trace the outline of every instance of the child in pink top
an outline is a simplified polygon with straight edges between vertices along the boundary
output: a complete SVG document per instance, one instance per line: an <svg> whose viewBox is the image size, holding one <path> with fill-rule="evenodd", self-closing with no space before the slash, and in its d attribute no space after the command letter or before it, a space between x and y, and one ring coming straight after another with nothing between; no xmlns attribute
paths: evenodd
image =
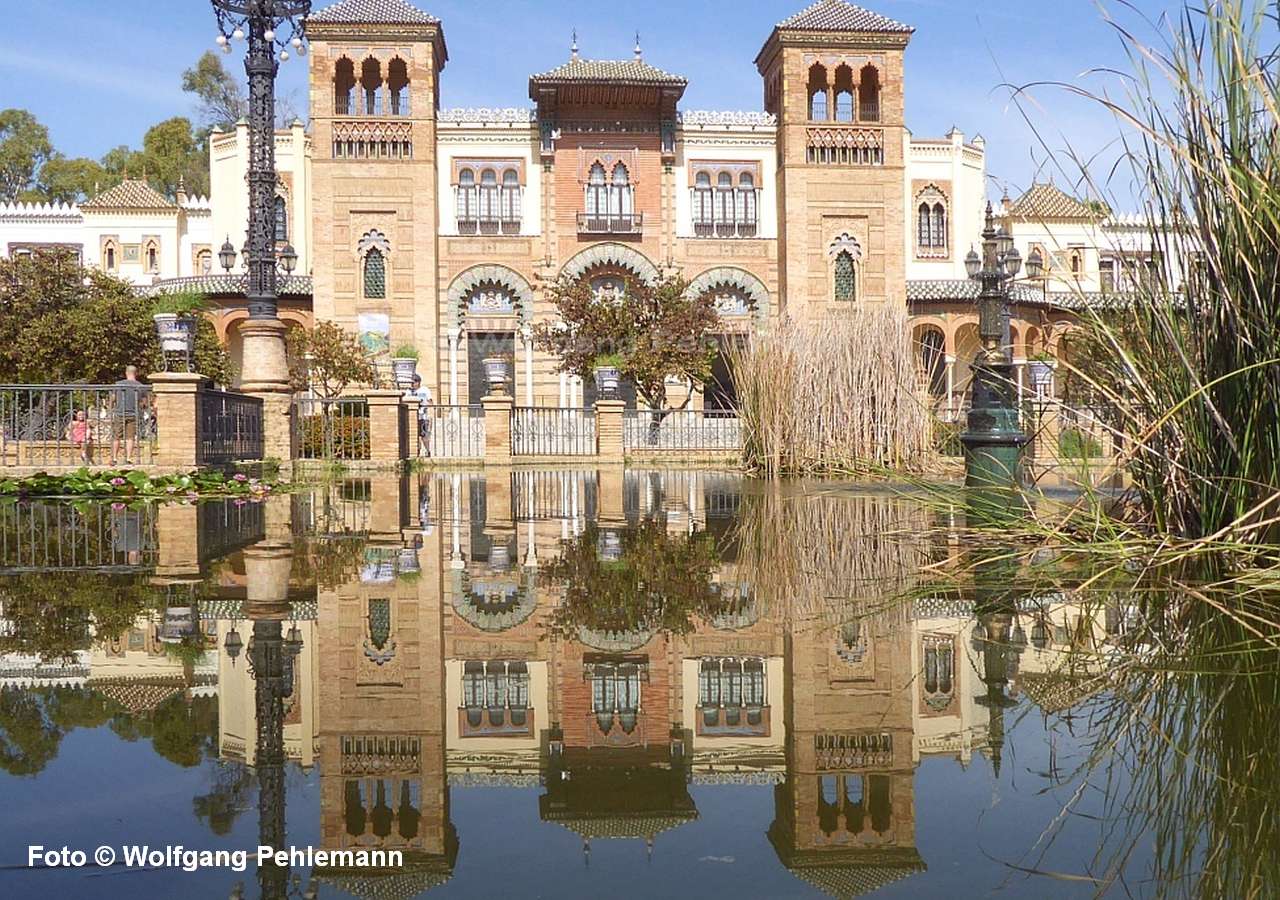
<svg viewBox="0 0 1280 900"><path fill-rule="evenodd" d="M80 449L81 461L89 464L91 457L92 437L86 411L82 409L76 411L73 419L69 424L67 430L67 439Z"/></svg>

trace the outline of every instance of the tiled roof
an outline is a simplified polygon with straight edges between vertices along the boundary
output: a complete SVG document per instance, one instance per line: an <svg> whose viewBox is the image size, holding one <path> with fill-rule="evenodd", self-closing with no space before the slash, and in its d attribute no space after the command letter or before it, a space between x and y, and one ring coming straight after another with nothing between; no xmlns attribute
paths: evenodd
<svg viewBox="0 0 1280 900"><path fill-rule="evenodd" d="M404 0L340 0L340 2L314 13L308 18L308 22L347 24L393 24L400 25L439 24L439 19L413 6Z"/></svg>
<svg viewBox="0 0 1280 900"><path fill-rule="evenodd" d="M244 274L212 274L200 276L168 279L141 287L137 292L143 296L151 296L190 291L213 296L242 294L245 290L246 283ZM312 276L291 275L277 277L277 294L282 297L292 297L311 296L313 288Z"/></svg>
<svg viewBox="0 0 1280 900"><path fill-rule="evenodd" d="M1037 220L1046 219L1098 219L1102 217L1099 213L1075 198L1070 196L1052 184L1033 184L1029 190L1008 207L1008 214L1016 218Z"/></svg>
<svg viewBox="0 0 1280 900"><path fill-rule="evenodd" d="M961 301L976 302L981 288L976 281L969 279L929 279L927 280L909 280L906 285L908 302L922 302ZM1044 292L1028 285L1015 285L1013 289L1015 301L1023 304L1036 305L1045 305Z"/></svg>
<svg viewBox="0 0 1280 900"><path fill-rule="evenodd" d="M636 84L666 84L684 86L688 83L684 77L664 71L639 60L590 60L578 58L569 61L549 71L531 76L531 81L562 82L606 82Z"/></svg>
<svg viewBox="0 0 1280 900"><path fill-rule="evenodd" d="M886 33L910 33L914 31L913 27L842 0L821 0L777 24L777 28L816 31L840 31Z"/></svg>
<svg viewBox="0 0 1280 900"><path fill-rule="evenodd" d="M138 179L128 179L80 205L82 210L109 209L160 210L178 210L177 206L152 188L145 181Z"/></svg>

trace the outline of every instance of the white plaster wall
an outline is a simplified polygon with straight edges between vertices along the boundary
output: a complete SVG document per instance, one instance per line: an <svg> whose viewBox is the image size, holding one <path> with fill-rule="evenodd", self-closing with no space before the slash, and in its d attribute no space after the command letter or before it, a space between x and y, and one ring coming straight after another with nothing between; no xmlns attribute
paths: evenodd
<svg viewBox="0 0 1280 900"><path fill-rule="evenodd" d="M454 160L464 158L519 159L523 161L525 184L521 199L521 236L535 236L541 234L542 166L534 152L537 135L532 128L525 126L510 127L503 123L493 123L490 127L496 131L497 135L485 135L470 128L458 131L442 128L437 134L439 219L440 235L457 236L457 201L452 177Z"/></svg>

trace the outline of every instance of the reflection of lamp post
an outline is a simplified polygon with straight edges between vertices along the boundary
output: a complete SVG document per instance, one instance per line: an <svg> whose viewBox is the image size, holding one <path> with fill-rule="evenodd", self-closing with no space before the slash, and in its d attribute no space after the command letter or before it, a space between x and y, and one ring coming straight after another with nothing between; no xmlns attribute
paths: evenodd
<svg viewBox="0 0 1280 900"><path fill-rule="evenodd" d="M1020 427L1015 372L1008 349L1005 345L1011 298L1011 284L1022 269L1022 259L1007 231L996 228L992 206L988 203L981 256L974 250L965 259L967 275L981 284L978 302L981 349L973 365L972 395L967 430L960 438L965 448L967 486L973 487L1016 488L1020 482L1019 472L1023 448L1029 440ZM1043 272L1043 258L1034 250L1027 261L1027 275L1034 280Z"/></svg>
<svg viewBox="0 0 1280 900"><path fill-rule="evenodd" d="M289 48L303 56L305 18L311 12L312 0L211 0L218 23L217 43L227 53L235 40L247 40L248 49L245 64L249 87L249 169L247 178L249 189L248 233L244 251L247 272L246 299L250 318L239 326L243 344L242 391L264 397L264 456L286 459L290 457L289 432L289 376L285 353L285 327L277 315L277 266L283 264L287 274L297 262L291 248L277 260L275 203L277 176L275 164L275 108L274 91L279 62L289 59ZM228 256L220 253L220 261L227 269Z"/></svg>

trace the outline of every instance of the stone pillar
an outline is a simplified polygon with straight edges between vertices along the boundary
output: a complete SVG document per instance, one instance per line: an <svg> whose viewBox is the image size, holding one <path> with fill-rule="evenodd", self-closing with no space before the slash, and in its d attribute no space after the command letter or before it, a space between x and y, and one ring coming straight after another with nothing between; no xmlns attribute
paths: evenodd
<svg viewBox="0 0 1280 900"><path fill-rule="evenodd" d="M505 395L487 395L482 400L485 418L485 465L510 465L512 456L511 447L511 417L515 398Z"/></svg>
<svg viewBox="0 0 1280 900"><path fill-rule="evenodd" d="M451 327L448 332L449 367L449 402L451 406L459 405L458 392L458 356L460 333L460 329Z"/></svg>
<svg viewBox="0 0 1280 900"><path fill-rule="evenodd" d="M198 533L198 509L196 505L163 503L156 506L156 522L157 556L155 570L156 576L170 579L191 577L198 581L200 577L200 569Z"/></svg>
<svg viewBox="0 0 1280 900"><path fill-rule="evenodd" d="M625 522L624 468L620 465L601 466L597 474L597 515L601 523L621 524Z"/></svg>
<svg viewBox="0 0 1280 900"><path fill-rule="evenodd" d="M420 428L419 418L421 403L420 399L416 397L406 397L401 400L405 408L408 430L408 445L405 449L407 459L416 459L422 455Z"/></svg>
<svg viewBox="0 0 1280 900"><path fill-rule="evenodd" d="M525 404L530 407L534 406L534 350L532 330L526 326L521 332L524 348L524 360Z"/></svg>
<svg viewBox="0 0 1280 900"><path fill-rule="evenodd" d="M369 433L370 461L377 463L397 463L405 458L404 449L400 445L401 434L400 429L401 393L394 390L370 390L367 395L369 414Z"/></svg>
<svg viewBox="0 0 1280 900"><path fill-rule="evenodd" d="M597 453L601 462L622 462L625 456L623 436L623 416L625 405L622 400L599 400L596 404Z"/></svg>
<svg viewBox="0 0 1280 900"><path fill-rule="evenodd" d="M157 446L155 460L159 466L191 469L197 465L198 429L196 414L196 395L205 377L196 373L162 372L149 375L154 400L157 425Z"/></svg>
<svg viewBox="0 0 1280 900"><path fill-rule="evenodd" d="M250 319L241 322L240 330L243 340L243 369L240 389L242 393L261 398L263 402L264 457L286 461L292 459L291 406L292 395L285 353L285 337L287 326L278 319Z"/></svg>

